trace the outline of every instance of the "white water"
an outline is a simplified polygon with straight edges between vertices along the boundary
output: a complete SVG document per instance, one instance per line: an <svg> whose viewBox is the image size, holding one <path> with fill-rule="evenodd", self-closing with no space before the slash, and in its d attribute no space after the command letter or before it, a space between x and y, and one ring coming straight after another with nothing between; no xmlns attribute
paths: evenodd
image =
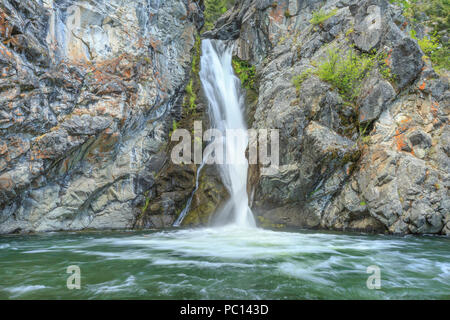
<svg viewBox="0 0 450 320"><path fill-rule="evenodd" d="M222 180L230 195L230 199L223 209L216 213L214 224L219 225L232 224L242 227L256 227L253 215L248 205L247 184L247 178L248 164L245 154L248 143L247 127L244 118L244 95L241 89L241 81L235 76L232 64L232 47L228 46L223 41L206 39L202 41L202 52L200 77L204 91L209 103L209 112L212 128L219 130L224 138L224 153L226 161L218 166ZM230 129L238 133L238 137L229 135Z"/></svg>

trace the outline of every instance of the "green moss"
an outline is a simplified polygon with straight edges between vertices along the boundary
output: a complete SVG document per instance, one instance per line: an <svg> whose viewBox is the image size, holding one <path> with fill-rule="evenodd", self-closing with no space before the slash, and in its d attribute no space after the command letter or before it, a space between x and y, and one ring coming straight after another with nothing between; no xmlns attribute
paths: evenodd
<svg viewBox="0 0 450 320"><path fill-rule="evenodd" d="M237 74L241 81L243 87L247 89L251 89L254 90L255 88L255 81L256 71L255 67L246 61L240 59L236 57L233 57L232 62L233 67L236 74Z"/></svg>
<svg viewBox="0 0 450 320"><path fill-rule="evenodd" d="M336 14L338 10L337 9L331 10L333 11L326 12L321 9L318 11L316 11L312 13L312 18L310 21L311 24L315 25L319 25L321 24Z"/></svg>
<svg viewBox="0 0 450 320"><path fill-rule="evenodd" d="M194 53L192 61L192 65L191 70L192 68L192 73L197 74L199 73L200 67L201 47L201 39L199 35L196 35L195 43L194 48Z"/></svg>
<svg viewBox="0 0 450 320"><path fill-rule="evenodd" d="M147 197L148 196L148 192L146 192L146 200L144 205L141 209L141 213L142 215L146 213L145 212L147 211L150 201L150 199L151 198Z"/></svg>
<svg viewBox="0 0 450 320"><path fill-rule="evenodd" d="M195 44L193 48L193 53L190 79L185 89L185 94L183 106L187 112L195 113L197 109L197 94L196 94L199 82L200 82L199 77L200 64L201 50L201 39L199 35L196 35Z"/></svg>
<svg viewBox="0 0 450 320"><path fill-rule="evenodd" d="M184 105L186 107L191 111L195 111L196 109L196 104L197 96L193 88L193 80L191 77L191 79L186 87L185 91L186 93Z"/></svg>

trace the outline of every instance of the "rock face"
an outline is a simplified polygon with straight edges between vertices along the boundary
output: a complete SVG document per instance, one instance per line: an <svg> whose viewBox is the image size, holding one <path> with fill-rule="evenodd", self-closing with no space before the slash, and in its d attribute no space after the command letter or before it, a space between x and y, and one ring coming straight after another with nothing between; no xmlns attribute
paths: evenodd
<svg viewBox="0 0 450 320"><path fill-rule="evenodd" d="M253 122L253 128L275 128L280 130L280 167L278 172L271 174L262 173L260 168L253 166L249 175L249 193L252 200L252 208L263 226L292 226L373 232L450 234L449 226L450 200L448 193L450 155L448 118L450 97L447 79L438 76L428 62L424 63L422 51L416 41L410 38L406 21L397 7L384 0L291 1L281 0L276 2L244 0L219 20L215 29L205 36L223 39L234 39L236 47L235 55L256 65L259 95ZM333 85L321 80L313 70L325 59L330 48L337 48L342 52L352 51L356 54L384 54L382 63L375 64L362 81L360 92L353 102L345 101ZM325 12L336 13L316 26L311 24L312 14L320 8ZM302 74L306 74L300 87L293 85L292 78ZM383 75L382 64L390 70L390 76Z"/></svg>
<svg viewBox="0 0 450 320"><path fill-rule="evenodd" d="M180 113L180 104L189 75L195 38L203 22L202 10L196 2L179 0L153 1L142 0L132 1L110 0L0 0L0 67L2 71L0 84L0 233L64 230L133 228L146 199L157 196L147 192L160 183L161 169L167 158L166 146L173 119ZM178 178L184 181L182 188L189 191L178 195L183 203L194 186L194 170Z"/></svg>
<svg viewBox="0 0 450 320"><path fill-rule="evenodd" d="M170 132L176 127L192 130L194 120L209 121L198 77L199 33L203 23L203 1L177 0L153 1L89 0L0 0L0 233L94 229L159 228L171 226L188 201L196 185L196 165L174 165L170 160ZM269 172L258 166L250 166L248 190L252 208L262 226L277 227L288 226L369 232L450 234L449 171L450 167L449 90L448 80L436 74L415 40L409 36L409 27L399 8L385 0L242 0L218 20L215 29L204 33L204 37L235 41L235 56L256 67L256 84L246 113L253 128L280 129L280 166L278 171ZM324 81L316 71L331 49L382 57L365 73L356 96L350 101L332 83ZM214 167L205 167L198 178L199 186L184 224L191 226L203 225L228 197ZM310 20L319 9L331 15L314 26Z"/></svg>

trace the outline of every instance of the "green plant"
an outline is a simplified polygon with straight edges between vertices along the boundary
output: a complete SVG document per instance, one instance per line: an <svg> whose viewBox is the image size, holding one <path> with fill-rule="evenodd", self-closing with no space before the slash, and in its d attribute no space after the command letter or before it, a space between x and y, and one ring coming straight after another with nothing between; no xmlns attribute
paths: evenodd
<svg viewBox="0 0 450 320"><path fill-rule="evenodd" d="M195 43L194 48L194 52L192 62L192 71L195 75L196 74L199 72L200 65L201 47L201 39L199 35L196 35Z"/></svg>
<svg viewBox="0 0 450 320"><path fill-rule="evenodd" d="M371 136L364 136L361 138L361 142L364 144L369 145L371 141Z"/></svg>
<svg viewBox="0 0 450 320"><path fill-rule="evenodd" d="M215 23L220 17L223 14L230 8L235 4L235 0L205 0L204 2L205 8L204 12L205 22L204 28L207 30L211 30L214 26Z"/></svg>
<svg viewBox="0 0 450 320"><path fill-rule="evenodd" d="M145 214L145 213L147 210L151 199L150 197L146 197L145 203L143 207L141 209L141 213L144 214Z"/></svg>
<svg viewBox="0 0 450 320"><path fill-rule="evenodd" d="M371 53L374 54L377 58L377 62L380 73L383 77L385 79L391 82L395 82L395 76L392 72L391 68L389 64L389 59L388 54L384 51L380 51L379 53L373 52Z"/></svg>
<svg viewBox="0 0 450 320"><path fill-rule="evenodd" d="M255 66L253 66L249 63L236 57L233 57L232 62L232 63L234 70L240 79L243 87L247 89L255 89L255 81L256 71Z"/></svg>
<svg viewBox="0 0 450 320"><path fill-rule="evenodd" d="M438 35L439 34L448 34L448 30L450 30L450 0L390 0L391 3L394 3L402 7L403 11L403 15L410 19L413 22L419 22L432 29L431 35L426 36L421 39L417 39L415 30L411 30L410 33L412 38L416 39L424 52L430 59L436 71L444 69L450 70L450 46L448 42L442 42Z"/></svg>
<svg viewBox="0 0 450 320"><path fill-rule="evenodd" d="M391 3L399 5L403 10L403 15L414 22L419 21L433 28L435 32L445 31L450 29L450 1L446 0L390 0Z"/></svg>
<svg viewBox="0 0 450 320"><path fill-rule="evenodd" d="M417 4L417 0L390 0L391 3L396 4L401 7L402 7L403 11L403 15L409 18L415 18L415 17L417 14L418 7Z"/></svg>
<svg viewBox="0 0 450 320"><path fill-rule="evenodd" d="M320 79L333 85L339 92L343 98L349 101L354 101L359 94L362 81L368 72L374 65L375 57L368 54L357 55L352 51L345 53L335 49L330 49L328 52L328 56L324 62L318 66L318 70L317 73Z"/></svg>
<svg viewBox="0 0 450 320"><path fill-rule="evenodd" d="M318 11L316 11L312 13L312 18L310 21L311 24L315 25L319 25L321 24L336 14L338 10L337 9L331 10L333 11L326 12L321 9Z"/></svg>
<svg viewBox="0 0 450 320"><path fill-rule="evenodd" d="M430 58L433 65L436 70L439 71L442 69L450 70L450 48L449 43L441 43L440 38L435 32L431 35L424 36L422 39L418 39L416 31L412 29L410 31L410 35L413 39L417 40L419 45L426 56Z"/></svg>
<svg viewBox="0 0 450 320"><path fill-rule="evenodd" d="M296 88L298 92L301 88L302 83L311 75L315 73L314 72L313 69L306 69L308 70L304 71L299 75L293 77L292 80L293 85L296 87Z"/></svg>
<svg viewBox="0 0 450 320"><path fill-rule="evenodd" d="M187 106L192 111L196 109L196 104L195 104L197 97L193 89L193 80L191 79L186 87L185 91L186 93L185 102L185 106Z"/></svg>
<svg viewBox="0 0 450 320"><path fill-rule="evenodd" d="M422 50L425 54L430 55L439 47L439 40L436 38L438 37L430 36L426 36L422 39L417 41Z"/></svg>
<svg viewBox="0 0 450 320"><path fill-rule="evenodd" d="M176 120L173 120L172 124L172 128L169 133L169 139L172 136L173 132L177 130L178 126L178 124Z"/></svg>
<svg viewBox="0 0 450 320"><path fill-rule="evenodd" d="M450 47L449 43L445 43L447 44L443 44L438 48L432 52L430 57L435 69L439 72L439 71L443 69L450 70Z"/></svg>

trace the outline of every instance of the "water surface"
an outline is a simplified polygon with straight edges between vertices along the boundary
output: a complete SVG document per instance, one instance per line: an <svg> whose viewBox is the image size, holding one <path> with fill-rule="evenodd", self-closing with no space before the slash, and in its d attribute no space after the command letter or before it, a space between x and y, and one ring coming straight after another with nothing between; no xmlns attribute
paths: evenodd
<svg viewBox="0 0 450 320"><path fill-rule="evenodd" d="M6 299L233 299L450 299L450 239L442 237L400 237L311 232L278 232L265 230L227 227L214 229L178 230L159 232L56 233L24 236L5 236L0 238L0 298ZM66 286L67 275L66 270L69 265L78 265L81 270L81 290L68 290ZM367 266L377 265L381 270L381 290L371 290L367 289Z"/></svg>

